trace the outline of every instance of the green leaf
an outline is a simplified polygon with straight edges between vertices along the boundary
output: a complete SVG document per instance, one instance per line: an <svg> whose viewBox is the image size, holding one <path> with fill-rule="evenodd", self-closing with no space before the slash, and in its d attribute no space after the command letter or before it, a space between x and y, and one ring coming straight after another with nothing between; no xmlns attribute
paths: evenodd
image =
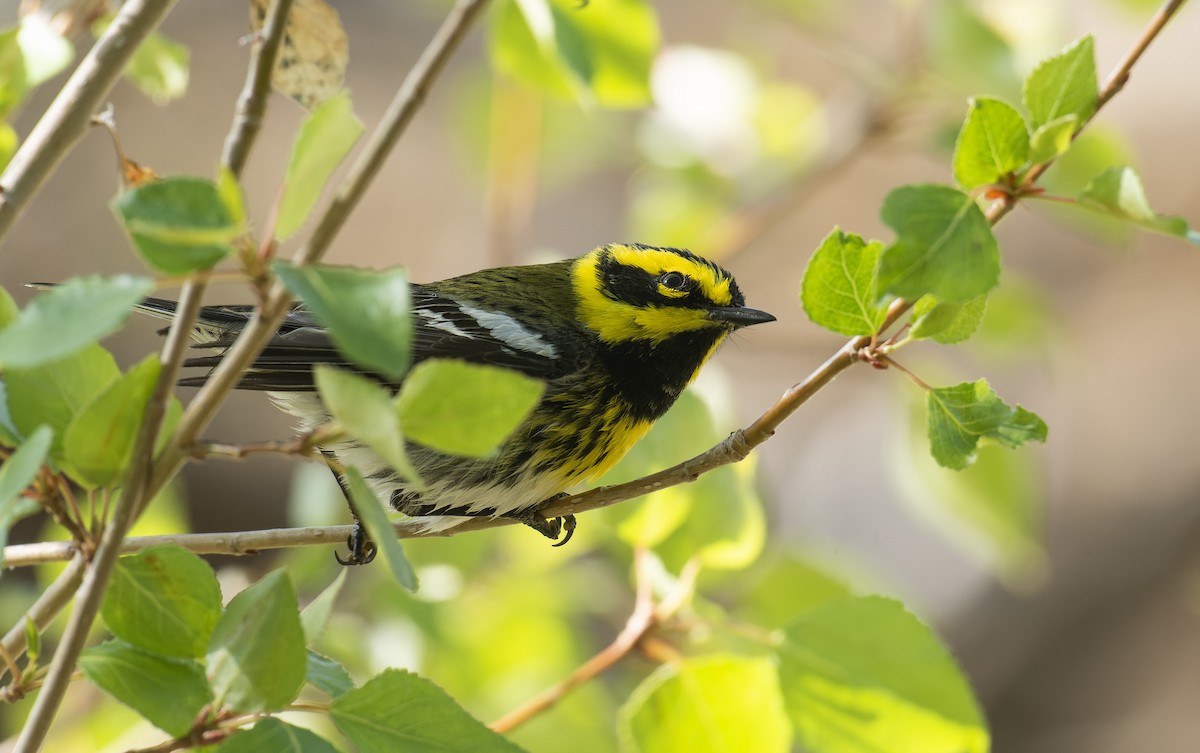
<svg viewBox="0 0 1200 753"><path fill-rule="evenodd" d="M26 654L29 663L27 671L31 668L36 666L41 654L41 633L33 619L27 613L24 617L24 631L26 642Z"/></svg>
<svg viewBox="0 0 1200 753"><path fill-rule="evenodd" d="M223 196L213 181L191 177L173 177L146 183L119 194L113 201L113 208L123 223L143 261L156 271L165 275L180 276L210 268L232 252L232 242L243 233L243 226L235 221Z"/></svg>
<svg viewBox="0 0 1200 753"><path fill-rule="evenodd" d="M346 579L347 568L342 568L330 585L326 588L301 611L301 621L305 636L306 645L311 645L319 638L327 623L335 601Z"/></svg>
<svg viewBox="0 0 1200 753"><path fill-rule="evenodd" d="M998 284L1000 263L998 246L988 222L973 198L949 186L925 184L903 186L893 190L885 199L881 212L882 220L897 232L897 241L882 252L877 274L877 290L880 295L890 294L914 300L930 292L944 301L962 303L986 293Z"/></svg>
<svg viewBox="0 0 1200 753"><path fill-rule="evenodd" d="M106 625L118 637L135 646L157 654L182 658L203 657L211 634L221 614L221 592L213 571L200 557L174 545L164 545L150 548L118 560L102 606L102 615Z"/></svg>
<svg viewBox="0 0 1200 753"><path fill-rule="evenodd" d="M1037 128L1031 137L1029 159L1031 163L1042 163L1050 161L1067 152L1071 145L1073 136L1078 126L1078 115L1068 114L1055 119Z"/></svg>
<svg viewBox="0 0 1200 753"><path fill-rule="evenodd" d="M662 666L636 689L620 711L618 732L623 750L647 753L681 751L692 753L726 753L730 751L752 751L756 753L785 752L791 750L792 732L784 707L776 671L769 658L716 655L687 659Z"/></svg>
<svg viewBox="0 0 1200 753"><path fill-rule="evenodd" d="M611 107L641 107L651 100L649 77L651 66L659 45L658 21L654 9L645 0L609 0L581 5L573 0L507 0L496 11L491 30L491 50L493 66L529 86L552 96Z"/></svg>
<svg viewBox="0 0 1200 753"><path fill-rule="evenodd" d="M757 568L760 572L748 585L744 579L739 585L736 615L762 628L773 629L781 627L803 613L827 602L853 595L852 588L845 578L826 565L820 558L799 552L776 557Z"/></svg>
<svg viewBox="0 0 1200 753"><path fill-rule="evenodd" d="M18 36L20 30L16 27L10 27L0 32L0 118L7 117L23 100L30 87L26 69L24 53L20 46Z"/></svg>
<svg viewBox="0 0 1200 753"><path fill-rule="evenodd" d="M347 670L338 662L308 649L306 667L306 682L329 694L334 699L355 688L353 682Z"/></svg>
<svg viewBox="0 0 1200 753"><path fill-rule="evenodd" d="M983 446L978 449L976 461L964 470L951 471L936 465L918 436L901 444L903 455L896 464L898 485L906 501L921 515L932 522L966 556L979 563L1011 589L1027 591L1044 582L1048 567L1045 543L1044 475L1038 467L1039 454L1032 452L1014 452L999 446ZM923 428L914 420L914 435Z"/></svg>
<svg viewBox="0 0 1200 753"><path fill-rule="evenodd" d="M87 679L170 735L183 736L191 729L201 709L213 699L203 669L197 661L170 658L146 652L122 641L111 641L86 649L80 658L79 665Z"/></svg>
<svg viewBox="0 0 1200 753"><path fill-rule="evenodd" d="M505 368L480 365L449 359L429 359L418 364L404 381L396 401L400 424L407 438L444 453L469 457L484 457L491 453L520 425L539 402L545 387L544 383Z"/></svg>
<svg viewBox="0 0 1200 753"><path fill-rule="evenodd" d="M403 375L409 364L412 326L407 275L403 269L370 270L324 265L297 266L277 260L272 266L274 272L293 294L297 296L329 330L334 343L351 361L397 379Z"/></svg>
<svg viewBox="0 0 1200 753"><path fill-rule="evenodd" d="M1009 176L1019 173L1029 159L1030 138L1024 119L1016 109L1001 100L986 98L971 99L966 119L957 139L953 160L954 177L963 188L970 189L979 186L1005 182Z"/></svg>
<svg viewBox="0 0 1200 753"><path fill-rule="evenodd" d="M0 332L0 368L26 368L51 362L71 354L119 329L135 306L153 289L153 280L123 274L110 277L87 277L75 278L35 297L12 324Z"/></svg>
<svg viewBox="0 0 1200 753"><path fill-rule="evenodd" d="M738 569L758 558L764 544L766 524L762 502L756 490L753 459L748 464L719 468L690 483L659 490L629 504L606 508L601 515L615 527L621 539L634 548L654 548L670 568L680 568L689 558L698 557L707 568ZM607 485L632 480L685 460L716 444L721 438L708 407L693 390L687 390L636 446L600 482Z"/></svg>
<svg viewBox="0 0 1200 753"><path fill-rule="evenodd" d="M396 580L405 588L413 592L418 588L417 578L389 521L379 500L367 485L360 473L355 468L347 468L344 478L350 493L350 500L358 519L366 530L371 540L375 543Z"/></svg>
<svg viewBox="0 0 1200 753"><path fill-rule="evenodd" d="M358 440L363 442L408 480L423 488L418 475L407 454L398 418L394 409L392 393L377 382L366 377L328 365L318 365L315 369L315 379L322 401L339 424Z"/></svg>
<svg viewBox="0 0 1200 753"><path fill-rule="evenodd" d="M112 355L94 342L66 357L50 363L26 369L13 368L6 373L8 406L14 424L22 434L27 435L42 424L49 425L55 432L51 453L52 458L61 458L63 434L77 412L121 376Z"/></svg>
<svg viewBox="0 0 1200 753"><path fill-rule="evenodd" d="M338 753L338 749L326 740L307 729L287 724L272 716L258 720L252 728L237 732L215 748L207 748L214 753Z"/></svg>
<svg viewBox="0 0 1200 753"><path fill-rule="evenodd" d="M332 702L331 715L339 730L363 753L383 753L402 750L406 753L443 753L456 750L477 753L512 753L522 750L472 717L443 690L427 680L403 670L389 669L381 673L359 688L343 694Z"/></svg>
<svg viewBox="0 0 1200 753"><path fill-rule="evenodd" d="M17 37L17 42L22 53L26 86L32 88L39 85L66 69L74 59L74 48L71 42L46 22L44 14L32 13L22 18Z"/></svg>
<svg viewBox="0 0 1200 753"><path fill-rule="evenodd" d="M934 634L896 601L876 596L834 601L806 613L787 627L780 650L780 679L786 706L801 747L814 753L861 753L865 751L887 751L891 753L983 753L989 749L989 735L981 712L964 677Z"/></svg>
<svg viewBox="0 0 1200 753"><path fill-rule="evenodd" d="M221 165L218 170L217 180L216 184L218 195L226 208L233 224L244 228L246 221L246 209L244 192L237 177L227 166Z"/></svg>
<svg viewBox="0 0 1200 753"><path fill-rule="evenodd" d="M82 485L90 487L112 487L120 482L130 461L148 402L156 386L161 369L157 356L152 354L99 394L77 414L65 431L63 439L64 460L72 475Z"/></svg>
<svg viewBox="0 0 1200 753"><path fill-rule="evenodd" d="M953 344L967 340L980 325L987 307L988 295L983 295L962 303L948 303L940 301L935 296L925 295L914 304L910 336L915 339L932 339L938 343Z"/></svg>
<svg viewBox="0 0 1200 753"><path fill-rule="evenodd" d="M164 105L185 95L189 80L189 51L187 47L154 31L140 45L129 62L124 74L134 85L157 104Z"/></svg>
<svg viewBox="0 0 1200 753"><path fill-rule="evenodd" d="M1014 409L1003 402L983 379L950 387L932 388L927 395L928 434L934 459L945 468L961 469L973 462L978 444L982 441L993 441L1010 448L1015 448L1029 441L1045 442L1047 435L1047 426L1038 416L1018 406Z"/></svg>
<svg viewBox="0 0 1200 753"><path fill-rule="evenodd" d="M23 492L34 480L45 461L51 445L53 433L48 426L40 426L15 450L0 465L0 518L6 517Z"/></svg>
<svg viewBox="0 0 1200 753"><path fill-rule="evenodd" d="M22 435L15 425L8 407L7 387L5 382L0 377L0 446L14 447L20 444L22 440Z"/></svg>
<svg viewBox="0 0 1200 753"><path fill-rule="evenodd" d="M218 706L226 706L237 712L269 711L278 709L295 699L303 683L306 670L307 656L294 587L286 573L277 569L235 596L229 603L212 632L206 658L207 672Z"/></svg>
<svg viewBox="0 0 1200 753"><path fill-rule="evenodd" d="M928 67L935 73L940 86L945 82L959 91L1007 96L1019 95L1020 79L1012 46L979 9L973 3L957 2L937 2L930 4L922 14L927 25L924 55L928 55Z"/></svg>
<svg viewBox="0 0 1200 753"><path fill-rule="evenodd" d="M1182 217L1159 215L1150 207L1141 179L1133 169L1125 166L1111 166L1091 181L1080 196L1080 205L1125 220L1145 229L1182 238L1196 245L1200 245L1200 233L1190 228Z"/></svg>
<svg viewBox="0 0 1200 753"><path fill-rule="evenodd" d="M1025 82L1023 96L1026 109L1029 113L1032 127L1036 129L1066 115L1076 115L1081 123L1087 121L1094 112L1098 94L1093 39L1090 33L1074 43L1062 52L1043 61L1030 73Z"/></svg>
<svg viewBox="0 0 1200 753"><path fill-rule="evenodd" d="M8 292L2 287L0 287L0 331L2 331L16 321L20 314L19 308Z"/></svg>
<svg viewBox="0 0 1200 753"><path fill-rule="evenodd" d="M293 146L285 177L275 233L280 239L290 237L307 219L328 179L363 132L364 126L354 114L348 92L344 91L316 106L304 120Z"/></svg>
<svg viewBox="0 0 1200 753"><path fill-rule="evenodd" d="M864 242L862 238L835 228L823 241L808 263L802 280L801 299L805 312L814 323L841 334L852 336L875 334L879 329L886 314L886 306L878 304L879 297L875 289L875 271L883 246L879 241Z"/></svg>

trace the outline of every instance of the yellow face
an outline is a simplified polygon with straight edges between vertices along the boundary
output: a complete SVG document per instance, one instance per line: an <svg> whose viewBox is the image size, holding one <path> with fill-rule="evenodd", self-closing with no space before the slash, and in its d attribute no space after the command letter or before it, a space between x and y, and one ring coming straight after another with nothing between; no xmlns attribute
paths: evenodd
<svg viewBox="0 0 1200 753"><path fill-rule="evenodd" d="M575 291L579 299L581 320L603 340L610 343L639 340L657 343L682 333L705 328L732 329L709 317L709 310L714 307L740 306L744 302L731 276L720 267L686 252L668 249L614 244L596 249L578 260L573 269Z"/></svg>

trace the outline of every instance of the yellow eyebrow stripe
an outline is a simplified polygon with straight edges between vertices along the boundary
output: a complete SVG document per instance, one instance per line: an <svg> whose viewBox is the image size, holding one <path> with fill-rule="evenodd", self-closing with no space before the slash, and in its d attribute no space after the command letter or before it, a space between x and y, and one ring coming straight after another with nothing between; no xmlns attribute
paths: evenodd
<svg viewBox="0 0 1200 753"><path fill-rule="evenodd" d="M718 305L730 305L732 301L729 278L719 279L715 270L707 264L695 262L670 251L658 249L640 249L622 245L611 245L609 250L615 260L622 265L639 268L654 276L674 271L696 280L706 297ZM665 295L672 295L677 291L673 291Z"/></svg>

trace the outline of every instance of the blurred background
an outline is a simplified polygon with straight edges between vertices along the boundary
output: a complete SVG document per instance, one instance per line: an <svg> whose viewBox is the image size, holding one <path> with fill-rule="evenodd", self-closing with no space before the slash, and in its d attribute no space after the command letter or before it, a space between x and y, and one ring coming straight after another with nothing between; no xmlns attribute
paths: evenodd
<svg viewBox="0 0 1200 753"><path fill-rule="evenodd" d="M898 357L930 383L951 384L986 376L1001 396L1038 412L1051 427L1046 446L984 451L973 469L957 476L932 466L916 409L924 397L898 372L853 368L796 413L737 476L765 513L766 552L752 565L705 571L705 598L738 610L728 595L739 591L762 616L778 602L819 598L822 589L895 594L943 635L984 703L998 751L1185 751L1200 741L1200 454L1192 443L1200 418L1197 394L1200 254L1179 240L1139 233L1058 207L1027 201L998 227L1006 274L977 336L960 348L916 343ZM796 297L808 257L833 226L888 241L877 210L886 192L905 182L951 182L950 150L971 94L1020 101L1020 80L1037 61L1086 33L1094 33L1101 80L1135 40L1158 4L1140 1L654 0L652 13L618 32L633 48L660 40L647 92L616 87L591 104L535 90L488 62L495 17L473 32L326 259L366 267L402 265L420 282L487 267L566 257L614 240L686 246L733 270L750 303L779 317L725 346L697 389L712 417L711 439L744 426L842 345L842 339L807 322ZM394 665L419 668L486 721L559 679L619 631L632 599L620 531L646 502L586 515L570 547L553 550L531 532L506 529L408 545L425 587L411 598L371 567L354 572L326 641L368 669ZM1050 192L1076 192L1107 163L1129 163L1141 173L1154 209L1200 222L1200 90L1196 86L1200 11L1187 6L1136 67L1128 85L1044 182ZM244 1L181 2L161 30L191 50L186 93L161 107L125 83L111 98L122 145L130 157L162 174L213 174L246 70L247 12ZM108 205L119 181L110 138L98 128L67 159L11 232L0 259L0 282L22 302L24 281L142 270ZM142 531L209 531L346 522L337 493L325 471L279 457L194 463ZM449 7L441 2L335 1L350 41L347 80L358 116L371 128ZM585 687L516 736L536 751L568 738L579 751L613 749L613 707L653 664L637 659ZM276 94L243 182L252 214L262 225L304 110ZM288 437L291 423L259 394L235 394L206 434L233 443ZM315 593L336 573L330 551L217 561L231 584L283 562ZM124 367L158 346L154 321L135 321L107 343ZM622 471L662 467L708 446L654 441ZM14 123L23 136L48 104L60 78L36 92ZM249 302L244 285L213 285L208 302ZM116 708L102 737L117 750L131 744ZM27 520L16 540L51 535ZM78 690L76 708L110 702ZM21 582L4 576L10 605Z"/></svg>

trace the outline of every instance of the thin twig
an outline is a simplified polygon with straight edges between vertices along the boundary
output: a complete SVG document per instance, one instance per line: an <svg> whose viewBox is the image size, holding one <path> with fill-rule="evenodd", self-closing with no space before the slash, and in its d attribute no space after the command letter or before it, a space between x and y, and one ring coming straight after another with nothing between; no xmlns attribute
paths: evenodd
<svg viewBox="0 0 1200 753"><path fill-rule="evenodd" d="M236 176L240 176L259 132L265 114L270 91L270 81L281 45L288 15L294 0L273 0L260 33L257 38L260 42L251 63L250 70L236 106L233 126L225 141L222 159L222 164Z"/></svg>
<svg viewBox="0 0 1200 753"><path fill-rule="evenodd" d="M25 653L27 646L25 619L31 620L39 631L44 630L73 597L81 582L86 565L84 556L62 557L71 560L59 577L45 590L6 634L2 640L3 650L15 660Z"/></svg>
<svg viewBox="0 0 1200 753"><path fill-rule="evenodd" d="M497 733L506 734L554 705L575 687L594 678L624 658L646 635L658 622L660 618L655 607L649 573L650 555L644 548L634 551L634 563L636 588L635 605L624 627L611 643L577 668L565 679L493 722L489 727Z"/></svg>
<svg viewBox="0 0 1200 753"><path fill-rule="evenodd" d="M0 238L4 237L26 205L65 156L86 134L95 115L120 77L132 55L146 36L157 27L176 0L132 0L126 3L70 77L18 150L0 178Z"/></svg>

